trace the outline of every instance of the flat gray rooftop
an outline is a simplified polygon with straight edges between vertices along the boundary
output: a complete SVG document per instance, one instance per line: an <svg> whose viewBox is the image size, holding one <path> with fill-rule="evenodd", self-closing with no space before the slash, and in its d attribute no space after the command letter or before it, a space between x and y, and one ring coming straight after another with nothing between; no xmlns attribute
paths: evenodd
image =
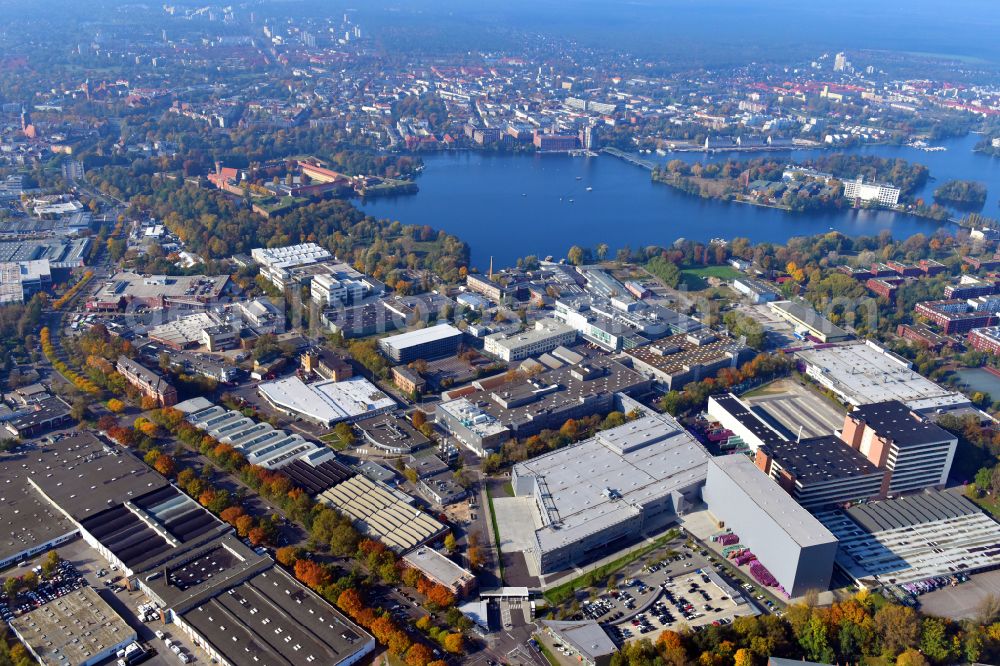
<svg viewBox="0 0 1000 666"><path fill-rule="evenodd" d="M830 543L835 541L833 534L762 471L753 464L746 455L735 454L713 457L709 464L730 478L745 494L747 498L786 532L791 539L801 547ZM732 501L740 501L735 496Z"/></svg>
<svg viewBox="0 0 1000 666"><path fill-rule="evenodd" d="M845 511L850 518L867 531L871 533L901 528L978 513L982 512L967 499L951 492L935 492L908 496L892 500L857 505Z"/></svg>
<svg viewBox="0 0 1000 666"><path fill-rule="evenodd" d="M20 637L45 663L74 665L87 662L95 655L136 637L136 631L129 626L119 614L90 587L83 587L12 620L10 624Z"/></svg>
<svg viewBox="0 0 1000 666"><path fill-rule="evenodd" d="M29 478L46 477L64 466L72 467L79 461L95 455L103 455L105 445L90 433L80 432L64 436L54 443L34 441L23 444L14 451L0 454L0 560L10 558L34 547L76 531L75 527L28 482Z"/></svg>
<svg viewBox="0 0 1000 666"><path fill-rule="evenodd" d="M68 513L77 521L82 521L101 512L167 485L166 479L131 455L116 449L91 444L84 454L65 458L57 464L40 469L33 469L30 475L31 480L50 500Z"/></svg>
<svg viewBox="0 0 1000 666"><path fill-rule="evenodd" d="M184 613L182 617L234 666L294 666L312 664L336 664L346 661L363 649L373 639L333 608L278 568L274 567L256 575Z"/></svg>
<svg viewBox="0 0 1000 666"><path fill-rule="evenodd" d="M639 513L636 507L676 490L681 490L704 480L709 454L693 437L670 417L655 414L604 432L588 440L518 464L516 470L517 477L537 477L553 498L551 506L542 517L545 526L537 532L542 548L550 549L574 542ZM609 489L615 498L608 498Z"/></svg>

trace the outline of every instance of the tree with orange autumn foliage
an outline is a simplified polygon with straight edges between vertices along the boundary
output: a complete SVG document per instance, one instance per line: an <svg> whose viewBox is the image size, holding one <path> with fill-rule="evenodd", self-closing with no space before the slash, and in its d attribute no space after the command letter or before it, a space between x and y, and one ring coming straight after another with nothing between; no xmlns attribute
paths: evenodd
<svg viewBox="0 0 1000 666"><path fill-rule="evenodd" d="M254 526L254 518L248 515L242 515L235 522L235 527L237 532L240 537L247 537L249 533Z"/></svg>
<svg viewBox="0 0 1000 666"><path fill-rule="evenodd" d="M447 635L446 635L442 641L442 647L448 652L452 654L461 654L464 649L464 641L462 633L452 633Z"/></svg>
<svg viewBox="0 0 1000 666"><path fill-rule="evenodd" d="M420 643L414 643L405 654L405 662L407 666L427 666L433 659L433 653L430 648Z"/></svg>
<svg viewBox="0 0 1000 666"><path fill-rule="evenodd" d="M244 510L240 507L236 506L232 506L225 509L219 514L219 518L231 525L235 525L236 520L245 514Z"/></svg>
<svg viewBox="0 0 1000 666"><path fill-rule="evenodd" d="M332 576L328 568L319 563L309 559L299 559L294 566L295 577L310 588L315 589L329 585L332 581Z"/></svg>
<svg viewBox="0 0 1000 666"><path fill-rule="evenodd" d="M353 618L356 618L358 614L364 607L363 601L359 593L353 589L348 589L341 593L337 600L337 606L348 615ZM298 578L298 562L296 565L296 575ZM300 560L301 563L309 560Z"/></svg>
<svg viewBox="0 0 1000 666"><path fill-rule="evenodd" d="M162 454L155 459L153 466L156 471L167 477L171 477L174 473L176 466L174 459L170 455Z"/></svg>
<svg viewBox="0 0 1000 666"><path fill-rule="evenodd" d="M304 551L300 548L293 546L283 546L285 547L278 548L275 553L275 559L282 565L290 567L294 567L297 561L302 558Z"/></svg>

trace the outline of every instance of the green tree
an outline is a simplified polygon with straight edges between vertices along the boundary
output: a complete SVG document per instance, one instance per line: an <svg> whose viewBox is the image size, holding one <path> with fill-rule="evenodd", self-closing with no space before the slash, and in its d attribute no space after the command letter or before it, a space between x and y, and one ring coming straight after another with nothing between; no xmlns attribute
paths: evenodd
<svg viewBox="0 0 1000 666"><path fill-rule="evenodd" d="M814 612L799 637L799 642L809 660L824 663L832 663L836 656L829 642L827 625L819 615Z"/></svg>
<svg viewBox="0 0 1000 666"><path fill-rule="evenodd" d="M579 246L574 245L569 250L567 254L567 259L570 264L578 266L584 264L584 250Z"/></svg>
<svg viewBox="0 0 1000 666"><path fill-rule="evenodd" d="M924 618L921 624L920 651L931 660L937 662L945 662L951 658L951 641L947 633L947 627L944 620L937 618ZM905 652L900 655L901 660L907 652Z"/></svg>

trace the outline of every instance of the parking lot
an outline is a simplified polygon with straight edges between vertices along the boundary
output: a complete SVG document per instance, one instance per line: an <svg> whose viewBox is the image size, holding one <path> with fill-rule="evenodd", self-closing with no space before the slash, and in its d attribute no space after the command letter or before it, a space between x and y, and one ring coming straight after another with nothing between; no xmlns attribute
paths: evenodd
<svg viewBox="0 0 1000 666"><path fill-rule="evenodd" d="M735 616L756 613L754 608L733 598L747 591L723 588L731 584L716 571L720 565L698 549L674 542L673 549L660 550L625 572L614 588L595 598L582 601L579 618L596 620L606 625L615 640L624 641L646 637L653 638L664 629L676 628L682 624L695 628L713 624L729 624Z"/></svg>
<svg viewBox="0 0 1000 666"><path fill-rule="evenodd" d="M917 599L923 612L929 615L958 619L974 619L979 615L983 605L989 598L1000 596L1000 569L972 575L955 586L945 584L934 590L921 594Z"/></svg>

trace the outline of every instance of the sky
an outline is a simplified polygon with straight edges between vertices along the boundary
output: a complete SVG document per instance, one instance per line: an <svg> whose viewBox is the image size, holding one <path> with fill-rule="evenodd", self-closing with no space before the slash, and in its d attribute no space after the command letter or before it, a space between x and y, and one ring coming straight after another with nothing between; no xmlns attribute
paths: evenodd
<svg viewBox="0 0 1000 666"><path fill-rule="evenodd" d="M369 0L358 5L358 11L371 16L370 20L440 27L453 34L457 32L473 42L501 26L578 38L582 43L672 52L679 55L691 51L721 54L725 60L731 51L765 59L779 50L824 48L838 50L868 49L921 52L1000 61L1000 41L995 37L1000 26L1000 1L988 0L696 0Z"/></svg>

